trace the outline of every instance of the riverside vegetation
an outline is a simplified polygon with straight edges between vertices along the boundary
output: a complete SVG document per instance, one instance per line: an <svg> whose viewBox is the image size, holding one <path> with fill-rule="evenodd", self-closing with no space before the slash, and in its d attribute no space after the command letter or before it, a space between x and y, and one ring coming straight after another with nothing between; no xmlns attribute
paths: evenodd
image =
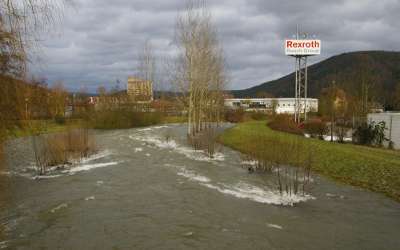
<svg viewBox="0 0 400 250"><path fill-rule="evenodd" d="M48 134L38 134L31 137L37 171L39 175L45 175L47 170L51 167L63 168L68 166L72 166L75 162L80 162L83 158L87 157L96 152L96 147L94 137L89 132L88 128L76 128L74 129L70 128L63 132Z"/></svg>
<svg viewBox="0 0 400 250"><path fill-rule="evenodd" d="M275 135L270 137L262 137L258 139L258 143L253 143L246 145L247 150L245 155L243 156L245 165L250 165L248 168L249 173L257 172L264 173L274 174L276 178L276 186L280 194L288 196L301 194L302 195L306 195L306 190L311 182L311 165L314 156L312 148L305 144L297 138L292 138L289 140L284 140L279 136ZM295 157L290 157L291 154Z"/></svg>
<svg viewBox="0 0 400 250"><path fill-rule="evenodd" d="M55 167L60 168L70 167L79 162L84 158L96 153L97 149L92 129L121 129L148 126L158 124L165 122L179 122L179 118L169 117L166 119L161 113L153 112L136 112L124 110L109 110L102 112L93 112L84 119L63 121L61 124L55 121L43 120L29 121L28 126L10 132L10 136L18 137L23 136L30 136L32 143L32 147L35 157L37 172L40 175L45 175L48 170Z"/></svg>
<svg viewBox="0 0 400 250"><path fill-rule="evenodd" d="M257 158L261 156L271 162L275 162L278 158L282 164L287 164L297 167L308 161L310 170L341 182L365 188L374 191L379 192L400 201L400 152L357 145L333 143L323 141L316 139L311 139L296 135L272 130L267 126L265 121L251 121L249 122L241 123L232 128L227 130L219 137L219 141L225 145L249 155L255 155ZM298 151L292 151L294 141L298 142ZM306 158L310 156L310 151L313 159L309 162Z"/></svg>

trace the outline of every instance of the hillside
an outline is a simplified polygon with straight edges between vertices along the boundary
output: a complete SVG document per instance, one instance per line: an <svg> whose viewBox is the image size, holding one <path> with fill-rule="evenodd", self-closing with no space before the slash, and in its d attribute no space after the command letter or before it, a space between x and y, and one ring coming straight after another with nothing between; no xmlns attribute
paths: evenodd
<svg viewBox="0 0 400 250"><path fill-rule="evenodd" d="M400 52L374 51L361 51L341 54L327 59L321 62L312 65L308 67L309 86L309 97L318 97L322 89L326 87L334 81L348 93L352 95L357 95L361 90L362 82L369 84L372 90L370 92L374 94L373 98L386 106L391 105L393 92L394 92L396 85L400 83ZM277 97L290 97L294 96L294 83L295 79L294 72L279 79L263 83L257 86L248 89L231 91L235 97L254 97L261 92L267 92Z"/></svg>

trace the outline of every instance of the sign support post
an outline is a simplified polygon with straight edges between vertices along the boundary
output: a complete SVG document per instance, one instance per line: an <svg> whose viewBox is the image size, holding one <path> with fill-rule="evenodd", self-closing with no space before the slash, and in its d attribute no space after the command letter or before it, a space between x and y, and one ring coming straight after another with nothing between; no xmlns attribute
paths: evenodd
<svg viewBox="0 0 400 250"><path fill-rule="evenodd" d="M286 55L290 56L295 57L295 111L294 118L296 123L299 123L304 120L307 120L307 113L309 109L309 104L307 103L308 83L308 73L307 60L309 56L316 55L320 55L321 41L313 39L312 40L308 39L306 34L304 34L304 39L299 39L299 33L297 28L296 39L287 39L285 42L285 51Z"/></svg>

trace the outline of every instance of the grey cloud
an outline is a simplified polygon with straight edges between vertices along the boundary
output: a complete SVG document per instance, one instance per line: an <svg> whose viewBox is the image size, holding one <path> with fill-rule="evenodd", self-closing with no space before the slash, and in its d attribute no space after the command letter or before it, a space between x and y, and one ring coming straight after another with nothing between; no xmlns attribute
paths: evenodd
<svg viewBox="0 0 400 250"><path fill-rule="evenodd" d="M311 58L311 62L317 62L335 54L357 50L399 50L400 26L397 16L400 11L400 4L398 0L383 0L379 1L365 0L356 1L352 0L325 1L317 0L289 1L285 0L225 0L208 2L223 45L230 74L230 88L235 89L244 88L283 76L293 70L293 61L284 55L283 46L283 39L290 37L295 33L297 23L301 29L315 35L322 40L323 55ZM100 85L114 86L117 79L121 80L121 86L125 83L128 75L135 74L138 54L146 40L151 40L157 57L161 59L174 53L175 49L172 44L175 22L179 10L184 9L185 1L179 0L135 0L75 0L75 7L67 9L64 20L57 31L50 34L43 34L44 43L42 49L46 54L39 60L34 60L31 66L32 74L48 77L49 81L63 80L69 89L76 90L84 86L92 92ZM160 79L166 78L160 74Z"/></svg>

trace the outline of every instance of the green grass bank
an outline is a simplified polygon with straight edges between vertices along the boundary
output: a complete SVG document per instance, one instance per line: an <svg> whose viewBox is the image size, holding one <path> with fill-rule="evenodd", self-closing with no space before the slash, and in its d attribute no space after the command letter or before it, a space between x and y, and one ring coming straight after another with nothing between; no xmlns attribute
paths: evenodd
<svg viewBox="0 0 400 250"><path fill-rule="evenodd" d="M35 120L23 121L21 127L15 127L14 129L7 131L6 136L8 138L16 138L30 136L36 133L46 134L51 133L55 133L62 132L66 131L71 128L80 128L86 126L90 128L97 129L112 129L131 128L149 126L161 124L176 123L183 123L187 121L187 117L183 116L162 116L156 119L141 119L140 122L133 123L129 120L126 124L118 124L119 117L114 118L113 116L109 116L104 120L95 120L90 122L86 122L81 119L66 119L64 124L58 123L51 119L47 120Z"/></svg>
<svg viewBox="0 0 400 250"><path fill-rule="evenodd" d="M280 142L289 144L294 140L299 140L301 144L313 149L313 160L311 164L311 169L316 172L322 175L344 183L365 188L373 191L380 192L400 202L400 152L378 148L373 148L349 144L343 144L327 142L316 139L311 139L282 132L274 131L267 126L265 121L249 121L251 122L240 123L221 134L218 140L223 144L246 154L253 153L249 150L266 150L264 145L259 145L264 141L273 138L279 137ZM291 154L287 152L288 157L299 157ZM292 161L295 162L295 159L287 159ZM264 152L257 152L262 154Z"/></svg>
<svg viewBox="0 0 400 250"><path fill-rule="evenodd" d="M32 120L28 121L23 121L21 127L16 127L6 133L9 138L16 138L21 137L30 136L36 133L45 133L43 134L61 132L65 131L69 128L80 127L82 122L79 120L73 120L67 121L63 124L58 123L53 120Z"/></svg>

